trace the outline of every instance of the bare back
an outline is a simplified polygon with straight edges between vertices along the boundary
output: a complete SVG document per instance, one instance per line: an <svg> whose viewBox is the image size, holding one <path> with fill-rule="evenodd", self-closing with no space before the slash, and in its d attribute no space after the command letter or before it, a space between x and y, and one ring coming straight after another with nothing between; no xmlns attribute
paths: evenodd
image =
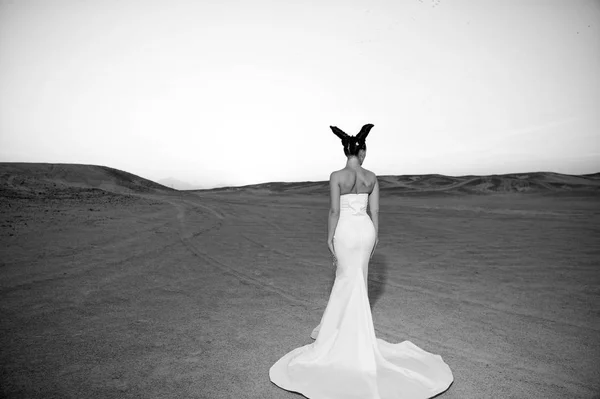
<svg viewBox="0 0 600 399"><path fill-rule="evenodd" d="M366 193L370 194L375 186L377 179L374 173L361 167L355 169L349 168L345 168L335 172L334 173L340 189L340 195L348 194L352 193L356 194L361 193Z"/></svg>

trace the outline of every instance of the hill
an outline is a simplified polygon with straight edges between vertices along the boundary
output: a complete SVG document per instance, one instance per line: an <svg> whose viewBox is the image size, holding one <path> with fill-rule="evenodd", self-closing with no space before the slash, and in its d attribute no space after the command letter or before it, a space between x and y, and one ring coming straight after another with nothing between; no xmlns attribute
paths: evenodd
<svg viewBox="0 0 600 399"><path fill-rule="evenodd" d="M455 195L509 193L566 194L587 194L600 195L600 174L576 175L570 175L551 172L533 172L512 174L480 176L471 175L454 177L436 174L420 175L404 175L396 176L390 175L378 176L381 192L390 195ZM234 192L239 191L268 194L285 193L327 194L329 189L328 181L319 181L315 182L274 182L235 187L225 187L201 191L222 192Z"/></svg>
<svg viewBox="0 0 600 399"><path fill-rule="evenodd" d="M27 197L48 195L53 196L63 196L73 192L79 192L102 191L117 194L152 193L159 193L174 192L175 190L136 175L116 169L103 166L75 164L27 163L0 163L0 195L6 197Z"/></svg>
<svg viewBox="0 0 600 399"><path fill-rule="evenodd" d="M152 193L169 193L177 190L124 171L104 166L73 164L27 163L0 163L0 195L5 197L58 196L68 195L68 191L89 192L98 191L116 194ZM551 172L526 173L480 176L448 176L436 174L418 175L384 175L378 177L381 192L390 195L461 195L505 193L529 193L562 195L577 194L600 195L600 173L581 175L570 175ZM217 192L240 192L269 195L276 194L307 194L328 195L329 185L327 181L272 182L233 187L227 187L188 191Z"/></svg>

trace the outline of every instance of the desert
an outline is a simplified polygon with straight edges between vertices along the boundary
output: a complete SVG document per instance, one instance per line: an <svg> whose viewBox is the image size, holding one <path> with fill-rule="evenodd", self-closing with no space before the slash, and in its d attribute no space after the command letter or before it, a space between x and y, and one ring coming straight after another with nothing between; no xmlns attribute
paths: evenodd
<svg viewBox="0 0 600 399"><path fill-rule="evenodd" d="M307 342L325 307L335 272L325 243L329 202L327 182L270 183L206 190L177 191L126 172L102 166L70 164L1 163L0 168L0 276L1 364L0 391L5 398L292 398L302 396L281 390L269 381L268 370L281 354ZM452 369L456 380L442 398L600 398L600 174L577 175L537 172L507 175L450 177L441 175L381 176L380 242L369 268L369 294L377 336L392 342L407 340L442 356Z"/></svg>

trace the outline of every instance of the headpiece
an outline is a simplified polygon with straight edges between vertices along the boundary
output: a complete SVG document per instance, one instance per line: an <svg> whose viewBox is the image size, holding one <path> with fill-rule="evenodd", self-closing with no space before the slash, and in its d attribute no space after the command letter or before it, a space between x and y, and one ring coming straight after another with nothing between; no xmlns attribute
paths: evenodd
<svg viewBox="0 0 600 399"><path fill-rule="evenodd" d="M362 146L365 142L367 136L374 125L372 124L365 124L361 129L359 133L355 136L350 136L336 126L330 126L334 134L340 138L345 148L349 142L356 141L356 146Z"/></svg>

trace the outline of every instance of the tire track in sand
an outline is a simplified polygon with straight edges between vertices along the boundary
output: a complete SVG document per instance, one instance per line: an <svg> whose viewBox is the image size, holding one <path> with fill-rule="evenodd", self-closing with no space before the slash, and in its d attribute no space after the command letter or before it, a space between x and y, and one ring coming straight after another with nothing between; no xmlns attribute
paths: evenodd
<svg viewBox="0 0 600 399"><path fill-rule="evenodd" d="M308 306L312 308L318 305L314 302L297 297L290 294L283 288L267 283L255 278L248 274L241 272L230 265L215 258L210 255L191 240L216 228L219 229L227 218L226 215L207 205L201 205L194 202L184 200L179 203L168 201L179 210L177 217L180 227L178 234L180 241L196 256L205 261L209 264L225 273L233 276L240 280L258 287L261 289L274 293L292 302L297 305ZM194 207L201 208L215 216L219 221L210 227L198 231L186 233L188 229L187 219L185 214L188 207Z"/></svg>

